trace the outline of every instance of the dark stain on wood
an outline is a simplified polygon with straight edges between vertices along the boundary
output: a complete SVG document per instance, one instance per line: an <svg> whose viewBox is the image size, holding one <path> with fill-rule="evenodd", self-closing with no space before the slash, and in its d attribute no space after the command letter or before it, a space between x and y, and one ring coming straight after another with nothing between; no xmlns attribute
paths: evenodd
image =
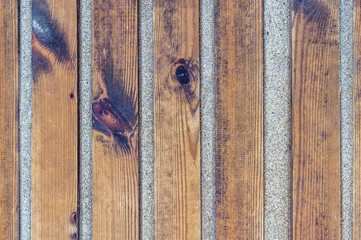
<svg viewBox="0 0 361 240"><path fill-rule="evenodd" d="M68 47L67 47L65 34L61 32L56 21L51 18L50 12L48 8L48 2L41 0L34 0L32 3L32 58L33 76L33 80L36 81L37 75L40 71L48 72L52 70L51 64L49 60L48 51L54 56L56 60L61 62L66 60L69 58Z"/></svg>
<svg viewBox="0 0 361 240"><path fill-rule="evenodd" d="M181 85L185 85L189 83L190 82L190 78L188 70L184 67L186 66L180 65L182 66L177 67L176 72L176 78Z"/></svg>
<svg viewBox="0 0 361 240"><path fill-rule="evenodd" d="M32 30L37 40L42 46L55 53L55 55L60 59L68 57L68 51L64 33L61 32L59 28L57 23L52 19L46 2L39 0L35 0L32 4Z"/></svg>
<svg viewBox="0 0 361 240"><path fill-rule="evenodd" d="M324 31L326 30L328 23L329 25L330 12L329 8L322 2L321 2L317 0L293 0L293 4L292 8L296 15L298 13L303 13L303 15L307 23L312 23L316 24L319 30Z"/></svg>
<svg viewBox="0 0 361 240"><path fill-rule="evenodd" d="M74 233L70 235L70 238L74 240L77 240L78 238L78 234L76 233Z"/></svg>
<svg viewBox="0 0 361 240"><path fill-rule="evenodd" d="M191 60L186 60L182 58L174 61L171 65L170 75L173 80L176 84L176 90L180 90L184 92L187 101L191 106L192 113L198 108L199 102L199 96L198 92L199 80L198 81L199 73L199 69L197 61Z"/></svg>
<svg viewBox="0 0 361 240"><path fill-rule="evenodd" d="M93 128L109 136L112 135L119 144L124 152L128 153L130 152L129 137L133 135L133 130L129 122L125 117L116 107L109 99L105 98L93 102L92 110L93 114Z"/></svg>
<svg viewBox="0 0 361 240"><path fill-rule="evenodd" d="M74 212L71 214L70 221L73 225L77 225L78 223L78 219L77 212Z"/></svg>
<svg viewBox="0 0 361 240"><path fill-rule="evenodd" d="M108 136L112 136L121 148L122 152L129 153L132 147L130 139L134 134L138 119L137 110L137 101L136 90L127 84L123 76L122 68L118 66L114 66L112 43L113 27L113 20L111 16L106 15L104 16L103 12L108 12L108 10L113 8L111 1L96 1L94 4L95 8L93 12L96 24L94 26L94 38L98 40L94 44L94 64L101 73L101 77L105 85L105 90L99 83L93 95L93 129L103 133ZM99 16L103 16L99 20Z"/></svg>

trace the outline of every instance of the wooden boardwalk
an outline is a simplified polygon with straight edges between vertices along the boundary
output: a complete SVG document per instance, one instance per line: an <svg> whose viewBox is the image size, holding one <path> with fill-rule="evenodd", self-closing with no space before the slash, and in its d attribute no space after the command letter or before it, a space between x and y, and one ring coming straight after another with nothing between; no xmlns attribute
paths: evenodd
<svg viewBox="0 0 361 240"><path fill-rule="evenodd" d="M264 0L215 0L215 60L216 142L215 177L216 233L217 239L265 239L264 191ZM291 201L292 239L341 239L341 190L339 65L340 65L339 0L292 0L290 6L291 26L292 158ZM154 239L202 239L201 120L205 113L201 113L200 5L198 0L153 0L154 86ZM79 57L78 0L32 0L32 100L31 239L79 239L79 212L79 124L78 69ZM138 137L140 113L139 107L138 6L138 0L93 0L92 11L92 126L93 193L92 209L93 239L141 239L139 145L142 140ZM3 136L0 142L0 240L19 239L19 137L18 92L19 70L18 1L0 0L0 130ZM354 0L354 164L353 239L361 239L361 78L361 16L361 0Z"/></svg>

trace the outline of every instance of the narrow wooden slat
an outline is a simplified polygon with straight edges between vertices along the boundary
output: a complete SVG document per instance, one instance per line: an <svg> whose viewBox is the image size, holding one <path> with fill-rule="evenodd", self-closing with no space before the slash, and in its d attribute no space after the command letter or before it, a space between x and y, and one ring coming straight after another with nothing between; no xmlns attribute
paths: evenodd
<svg viewBox="0 0 361 240"><path fill-rule="evenodd" d="M139 239L139 210L138 147L138 46L137 23L137 0L93 0L93 98L92 103L93 127L93 239Z"/></svg>
<svg viewBox="0 0 361 240"><path fill-rule="evenodd" d="M216 24L215 28L216 40L216 210L216 229L217 239L263 239L263 114L263 1L259 0L252 1L246 0L216 0Z"/></svg>
<svg viewBox="0 0 361 240"><path fill-rule="evenodd" d="M68 239L77 237L76 221L77 203L77 133L78 129L77 108L77 0L33 0L32 7L32 64L33 70L32 111L33 115L32 122L32 198L31 235L32 239Z"/></svg>
<svg viewBox="0 0 361 240"><path fill-rule="evenodd" d="M340 126L339 69L339 0L312 0L306 1L294 0L292 6L292 152L293 174L293 239L340 239Z"/></svg>
<svg viewBox="0 0 361 240"><path fill-rule="evenodd" d="M18 1L1 0L0 3L0 130L1 134L0 147L0 240L19 239L19 211L18 213L19 203L18 156L18 43Z"/></svg>
<svg viewBox="0 0 361 240"><path fill-rule="evenodd" d="M201 238L200 166L200 114L199 107L200 103L199 92L199 0L180 0L176 1L160 0L155 0L153 4L154 28L154 94L155 168L155 239L189 239L196 240Z"/></svg>
<svg viewBox="0 0 361 240"><path fill-rule="evenodd" d="M354 90L353 94L354 102L354 161L353 176L354 180L353 185L353 238L356 240L361 239L361 0L354 0Z"/></svg>

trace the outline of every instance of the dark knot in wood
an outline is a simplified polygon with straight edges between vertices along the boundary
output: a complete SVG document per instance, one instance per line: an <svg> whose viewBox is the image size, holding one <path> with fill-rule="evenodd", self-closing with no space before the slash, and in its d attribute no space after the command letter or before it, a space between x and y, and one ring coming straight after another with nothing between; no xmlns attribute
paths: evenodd
<svg viewBox="0 0 361 240"><path fill-rule="evenodd" d="M180 84L184 85L190 83L190 76L188 71L185 66L181 65L177 67L176 72L176 78Z"/></svg>
<svg viewBox="0 0 361 240"><path fill-rule="evenodd" d="M71 214L70 221L72 224L77 225L78 223L78 219L77 212L74 212Z"/></svg>
<svg viewBox="0 0 361 240"><path fill-rule="evenodd" d="M125 118L121 112L119 112L109 100L105 98L106 99L101 99L95 102L93 102L92 110L94 118L100 122L102 124L113 134L124 134L127 130L127 132L132 131L132 129L126 118Z"/></svg>
<svg viewBox="0 0 361 240"><path fill-rule="evenodd" d="M177 92L181 91L184 92L185 97L187 101L190 105L193 113L198 107L199 103L199 69L197 61L191 59L187 60L182 58L175 61L171 64L170 74L173 81L176 85L174 89Z"/></svg>

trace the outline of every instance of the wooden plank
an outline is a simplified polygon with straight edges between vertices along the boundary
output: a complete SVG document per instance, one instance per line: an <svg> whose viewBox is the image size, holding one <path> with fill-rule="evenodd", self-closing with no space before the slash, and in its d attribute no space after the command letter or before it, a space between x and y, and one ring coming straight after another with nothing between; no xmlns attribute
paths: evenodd
<svg viewBox="0 0 361 240"><path fill-rule="evenodd" d="M353 107L354 113L354 151L353 184L353 238L356 240L361 239L361 36L361 0L354 0L354 67L354 86L353 99L354 103Z"/></svg>
<svg viewBox="0 0 361 240"><path fill-rule="evenodd" d="M19 239L19 195L18 164L19 164L18 153L18 63L18 1L1 0L0 3L0 91L0 130L1 134L0 149L0 240Z"/></svg>
<svg viewBox="0 0 361 240"><path fill-rule="evenodd" d="M93 127L93 239L139 239L139 196L138 157L138 65L137 0L93 0L93 98L92 103Z"/></svg>
<svg viewBox="0 0 361 240"><path fill-rule="evenodd" d="M216 0L216 23L215 27L216 41L216 210L216 229L217 239L263 239L263 161L263 0L254 1L244 0Z"/></svg>
<svg viewBox="0 0 361 240"><path fill-rule="evenodd" d="M293 187L293 239L340 239L340 116L339 79L339 0L314 0L308 1L294 0L292 7L292 137Z"/></svg>
<svg viewBox="0 0 361 240"><path fill-rule="evenodd" d="M200 128L199 65L199 0L181 0L177 1L155 0L153 4L154 28L154 95L155 167L155 239L201 239L200 166Z"/></svg>
<svg viewBox="0 0 361 240"><path fill-rule="evenodd" d="M77 0L34 0L32 4L32 64L33 70L32 111L33 115L32 122L32 205L31 228L32 239L68 239L77 237L76 218L73 213L77 212L77 170L78 161L77 156L78 142L77 78Z"/></svg>

